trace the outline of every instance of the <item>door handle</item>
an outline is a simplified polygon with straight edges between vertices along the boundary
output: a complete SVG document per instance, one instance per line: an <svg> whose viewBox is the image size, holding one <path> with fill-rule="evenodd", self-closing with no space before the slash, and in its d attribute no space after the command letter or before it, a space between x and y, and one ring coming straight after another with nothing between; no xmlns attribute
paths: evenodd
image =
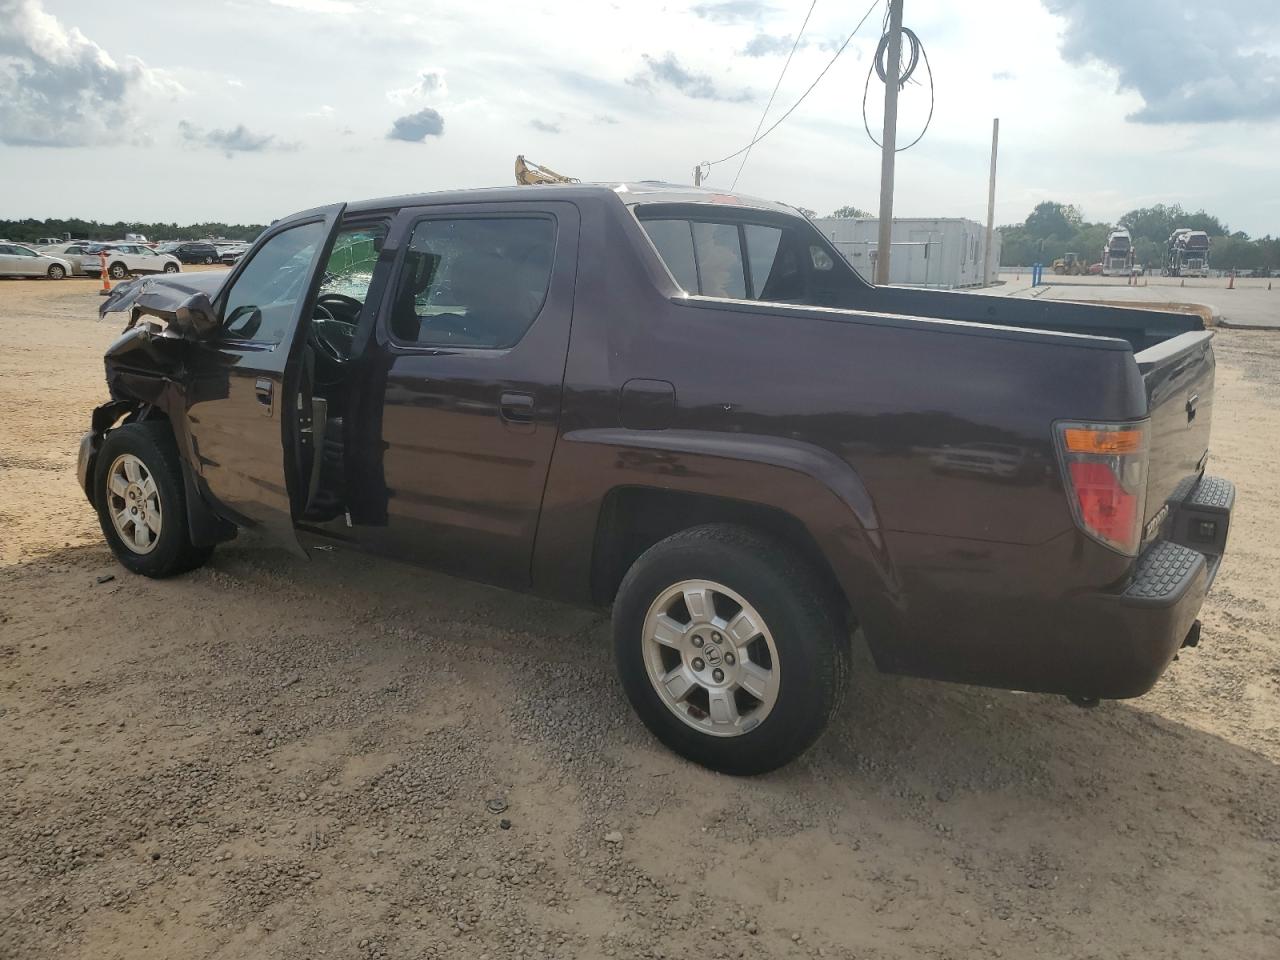
<svg viewBox="0 0 1280 960"><path fill-rule="evenodd" d="M258 402L266 407L269 415L273 399L274 384L272 380L264 378L258 378L255 383L255 394Z"/></svg>
<svg viewBox="0 0 1280 960"><path fill-rule="evenodd" d="M529 394L513 392L505 392L501 394L500 405L500 413L503 420L512 424L530 426L534 425L534 397Z"/></svg>

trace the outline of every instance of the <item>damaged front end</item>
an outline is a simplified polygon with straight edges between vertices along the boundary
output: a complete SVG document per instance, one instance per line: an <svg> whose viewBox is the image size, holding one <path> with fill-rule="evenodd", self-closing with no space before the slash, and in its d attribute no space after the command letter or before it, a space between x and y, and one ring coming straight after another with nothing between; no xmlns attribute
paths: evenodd
<svg viewBox="0 0 1280 960"><path fill-rule="evenodd" d="M210 337L219 328L212 302L226 274L206 273L185 276L144 278L118 284L99 307L100 319L108 314L128 311L129 318L120 336L106 350L104 358L106 380L111 400L92 411L90 429L81 439L77 461L77 478L91 504L95 504L94 481L98 453L108 432L121 424L157 419L169 421L179 453L184 482L189 525L194 543L216 543L234 536L234 527L212 514L198 489L192 466L193 453L186 427L190 372L187 357L193 341Z"/></svg>

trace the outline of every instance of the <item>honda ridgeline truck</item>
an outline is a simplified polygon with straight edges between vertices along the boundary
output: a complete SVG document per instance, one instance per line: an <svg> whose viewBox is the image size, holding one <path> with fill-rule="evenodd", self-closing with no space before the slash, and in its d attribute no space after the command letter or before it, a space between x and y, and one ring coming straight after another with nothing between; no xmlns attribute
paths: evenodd
<svg viewBox="0 0 1280 960"><path fill-rule="evenodd" d="M316 208L275 222L232 271L140 279L118 286L101 311L129 311L128 328L105 355L110 400L95 411L79 452L79 477L113 552L130 571L159 578L195 568L241 528L293 550L322 541L580 604L612 605L617 668L634 709L661 741L693 760L730 773L763 772L793 759L817 738L842 697L853 629L860 628L881 671L1065 695L1082 704L1143 694L1199 630L1197 615L1223 556L1235 489L1206 472L1214 392L1212 334L1187 314L868 285L804 216L781 204L665 184L531 186L402 197Z"/></svg>

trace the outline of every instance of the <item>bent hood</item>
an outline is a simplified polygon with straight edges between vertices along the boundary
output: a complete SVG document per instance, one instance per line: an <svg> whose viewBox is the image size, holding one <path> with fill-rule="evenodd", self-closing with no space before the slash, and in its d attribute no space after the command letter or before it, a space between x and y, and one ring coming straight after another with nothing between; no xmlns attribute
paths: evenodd
<svg viewBox="0 0 1280 960"><path fill-rule="evenodd" d="M139 278L117 284L99 307L99 318L105 318L108 313L132 310L131 317L126 329L133 326L139 315L137 307L141 306L173 311L195 294L202 293L214 300L229 276L230 272L203 271Z"/></svg>

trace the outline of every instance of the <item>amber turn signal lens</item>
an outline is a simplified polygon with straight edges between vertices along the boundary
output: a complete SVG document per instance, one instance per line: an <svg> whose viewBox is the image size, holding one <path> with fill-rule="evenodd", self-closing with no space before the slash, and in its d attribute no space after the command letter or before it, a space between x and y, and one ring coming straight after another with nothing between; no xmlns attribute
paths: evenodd
<svg viewBox="0 0 1280 960"><path fill-rule="evenodd" d="M1106 454L1112 455L1136 453L1142 450L1144 435L1142 430L1097 430L1081 428L1069 428L1062 431L1067 451L1074 453Z"/></svg>

